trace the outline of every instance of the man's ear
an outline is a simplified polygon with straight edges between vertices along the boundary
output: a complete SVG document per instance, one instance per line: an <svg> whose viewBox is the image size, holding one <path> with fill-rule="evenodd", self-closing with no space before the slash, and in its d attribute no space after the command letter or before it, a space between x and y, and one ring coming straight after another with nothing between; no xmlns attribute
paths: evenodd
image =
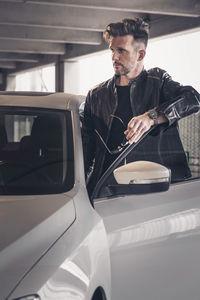
<svg viewBox="0 0 200 300"><path fill-rule="evenodd" d="M142 49L138 51L139 53L138 61L142 61L144 58L146 54L146 53L145 49Z"/></svg>

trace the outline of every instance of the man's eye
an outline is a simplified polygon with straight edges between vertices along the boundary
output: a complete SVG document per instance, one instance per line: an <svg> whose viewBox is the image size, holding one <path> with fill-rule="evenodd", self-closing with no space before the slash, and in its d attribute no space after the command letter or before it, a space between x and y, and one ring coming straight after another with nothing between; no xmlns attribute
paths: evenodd
<svg viewBox="0 0 200 300"><path fill-rule="evenodd" d="M125 50L121 48L120 49L119 47L118 52L121 53L125 52Z"/></svg>

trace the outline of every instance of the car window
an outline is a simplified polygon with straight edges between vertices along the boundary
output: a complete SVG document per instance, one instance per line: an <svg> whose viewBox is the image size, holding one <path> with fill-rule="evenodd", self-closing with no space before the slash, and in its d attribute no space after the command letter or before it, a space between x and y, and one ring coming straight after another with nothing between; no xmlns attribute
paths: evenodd
<svg viewBox="0 0 200 300"><path fill-rule="evenodd" d="M40 194L59 193L71 189L74 183L74 168L73 145L71 117L70 111L63 112L58 110L32 109L12 107L0 110L0 194Z"/></svg>
<svg viewBox="0 0 200 300"><path fill-rule="evenodd" d="M179 182L186 182L184 181L195 179L200 177L200 152L199 123L200 114L194 114L179 121L179 124L175 123L169 127L168 124L162 124L152 129L136 144L130 146L122 152L108 170L104 174L98 183L92 197L94 198L109 197L116 196L113 192L114 188L110 188L117 184L112 172L118 167L134 161L149 161L158 163L166 167L171 170L171 184ZM175 134L178 130L181 139Z"/></svg>

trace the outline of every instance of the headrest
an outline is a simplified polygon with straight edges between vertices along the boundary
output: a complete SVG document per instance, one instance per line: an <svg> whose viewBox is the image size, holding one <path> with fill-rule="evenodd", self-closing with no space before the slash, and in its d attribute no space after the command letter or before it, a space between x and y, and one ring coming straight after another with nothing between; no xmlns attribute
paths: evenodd
<svg viewBox="0 0 200 300"><path fill-rule="evenodd" d="M62 125L60 120L58 116L48 115L38 116L34 121L31 132L31 137L33 142L35 146L38 146L42 148L61 148L62 146Z"/></svg>

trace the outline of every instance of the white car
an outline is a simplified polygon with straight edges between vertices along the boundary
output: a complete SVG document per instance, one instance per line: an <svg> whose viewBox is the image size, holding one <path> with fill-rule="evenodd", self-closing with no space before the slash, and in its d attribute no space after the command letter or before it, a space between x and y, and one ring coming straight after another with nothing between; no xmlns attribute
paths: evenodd
<svg viewBox="0 0 200 300"><path fill-rule="evenodd" d="M0 93L0 266L0 300L148 300L198 300L200 293L200 184L199 175L194 173L192 179L182 182L170 184L170 170L163 166L147 161L140 161L122 166L118 166L134 149L134 145L128 146L103 176L98 183L91 199L89 199L85 184L79 110L80 104L84 101L84 97L66 94L13 93ZM110 175L115 177L115 184L109 184ZM198 156L195 166L199 166Z"/></svg>

